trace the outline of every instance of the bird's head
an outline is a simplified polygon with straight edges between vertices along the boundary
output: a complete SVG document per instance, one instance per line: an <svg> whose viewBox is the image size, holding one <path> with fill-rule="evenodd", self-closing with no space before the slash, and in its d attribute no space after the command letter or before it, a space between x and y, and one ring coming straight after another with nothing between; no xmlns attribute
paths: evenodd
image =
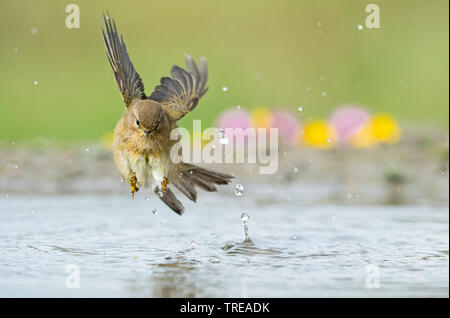
<svg viewBox="0 0 450 318"><path fill-rule="evenodd" d="M129 109L127 118L128 122L128 127L134 130L140 134L148 139L150 135L158 131L164 123L165 119L165 115L163 110L160 104L154 101L150 100L140 100Z"/></svg>

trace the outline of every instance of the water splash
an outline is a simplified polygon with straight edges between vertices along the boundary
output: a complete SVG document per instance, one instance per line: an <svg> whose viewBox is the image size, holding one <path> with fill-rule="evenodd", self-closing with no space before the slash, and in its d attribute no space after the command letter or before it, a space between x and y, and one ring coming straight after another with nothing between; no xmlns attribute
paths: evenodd
<svg viewBox="0 0 450 318"><path fill-rule="evenodd" d="M241 220L244 226L245 238L244 243L252 243L252 242L249 236L248 229L248 223L249 217L247 213L242 213L241 216Z"/></svg>
<svg viewBox="0 0 450 318"><path fill-rule="evenodd" d="M243 194L244 190L244 186L241 184L237 184L235 187L235 195L237 196L241 196Z"/></svg>

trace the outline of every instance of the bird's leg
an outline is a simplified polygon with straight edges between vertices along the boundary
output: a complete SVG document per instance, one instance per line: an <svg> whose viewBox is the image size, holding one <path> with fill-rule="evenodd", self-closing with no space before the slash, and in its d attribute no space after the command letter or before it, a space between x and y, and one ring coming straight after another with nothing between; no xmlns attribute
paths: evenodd
<svg viewBox="0 0 450 318"><path fill-rule="evenodd" d="M162 192L165 193L167 189L167 186L169 182L167 178L165 177L164 176L162 183Z"/></svg>
<svg viewBox="0 0 450 318"><path fill-rule="evenodd" d="M131 195L133 200L134 198L134 196L135 192L139 191L139 188L137 186L137 178L135 174L133 174L130 179Z"/></svg>

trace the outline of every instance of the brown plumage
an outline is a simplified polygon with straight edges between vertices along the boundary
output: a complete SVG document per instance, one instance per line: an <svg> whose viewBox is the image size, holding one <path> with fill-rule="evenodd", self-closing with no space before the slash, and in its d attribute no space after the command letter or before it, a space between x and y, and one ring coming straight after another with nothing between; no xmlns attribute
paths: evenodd
<svg viewBox="0 0 450 318"><path fill-rule="evenodd" d="M228 184L233 177L231 175L203 168L187 163L173 163L170 157L170 150L177 141L170 139L170 132L177 127L176 122L197 106L199 100L207 91L206 85L208 72L206 60L201 57L199 68L190 56L186 56L187 71L177 66L173 66L170 77L162 77L160 83L148 98L144 91L144 86L129 57L122 36L119 37L114 21L108 16L104 16L105 27L102 31L109 62L113 70L116 83L123 98L126 108L125 114L118 122L114 132L113 153L116 165L122 177L130 183L132 198L137 190L143 187L150 187L172 210L181 215L185 209L167 184L172 184L189 199L195 202L197 198L196 186L208 191L216 191L216 185Z"/></svg>

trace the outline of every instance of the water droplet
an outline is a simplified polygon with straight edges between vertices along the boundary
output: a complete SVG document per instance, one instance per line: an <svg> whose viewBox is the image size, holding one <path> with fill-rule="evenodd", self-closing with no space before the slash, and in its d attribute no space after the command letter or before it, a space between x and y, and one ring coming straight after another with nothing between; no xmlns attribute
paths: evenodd
<svg viewBox="0 0 450 318"><path fill-rule="evenodd" d="M229 141L223 129L219 129L219 136L220 140L219 138L221 144L228 144L229 142Z"/></svg>
<svg viewBox="0 0 450 318"><path fill-rule="evenodd" d="M244 213L242 213L241 216L241 220L244 226L245 238L245 240L246 242L251 241L249 237L248 230L248 221L249 217L248 214Z"/></svg>
<svg viewBox="0 0 450 318"><path fill-rule="evenodd" d="M223 85L222 90L223 92L227 92L228 91L228 87L224 86Z"/></svg>
<svg viewBox="0 0 450 318"><path fill-rule="evenodd" d="M9 197L9 194L7 193L4 195L7 197Z"/></svg>
<svg viewBox="0 0 450 318"><path fill-rule="evenodd" d="M358 30L363 30L363 25L360 24L357 26Z"/></svg>
<svg viewBox="0 0 450 318"><path fill-rule="evenodd" d="M158 208L157 210L156 208L152 210L152 212L154 215L158 215L159 213Z"/></svg>
<svg viewBox="0 0 450 318"><path fill-rule="evenodd" d="M163 197L164 193L163 194L162 190L159 190L157 193L157 194L161 199Z"/></svg>
<svg viewBox="0 0 450 318"><path fill-rule="evenodd" d="M90 148L85 148L86 153L87 152L90 152Z"/></svg>
<svg viewBox="0 0 450 318"><path fill-rule="evenodd" d="M33 84L36 85L38 84L38 81L34 81Z"/></svg>
<svg viewBox="0 0 450 318"><path fill-rule="evenodd" d="M295 174L296 173L297 173L299 169L296 167L294 169Z"/></svg>
<svg viewBox="0 0 450 318"><path fill-rule="evenodd" d="M322 91L321 94L322 96L326 96L327 93L324 91Z"/></svg>
<svg viewBox="0 0 450 318"><path fill-rule="evenodd" d="M36 35L38 33L38 29L35 27L34 27L31 29L31 33L34 35Z"/></svg>
<svg viewBox="0 0 450 318"><path fill-rule="evenodd" d="M331 139L329 137L327 140L328 143L331 143Z"/></svg>
<svg viewBox="0 0 450 318"><path fill-rule="evenodd" d="M311 86L308 85L306 88L307 91L311 91L312 87L311 89Z"/></svg>
<svg viewBox="0 0 450 318"><path fill-rule="evenodd" d="M244 186L241 184L237 184L235 187L235 195L237 196L241 196L243 194L244 190Z"/></svg>
<svg viewBox="0 0 450 318"><path fill-rule="evenodd" d="M145 196L145 200L148 201L151 199L147 196Z"/></svg>
<svg viewBox="0 0 450 318"><path fill-rule="evenodd" d="M183 172L181 172L177 175L181 178L183 176Z"/></svg>
<svg viewBox="0 0 450 318"><path fill-rule="evenodd" d="M242 107L239 105L237 105L236 108L239 109Z"/></svg>
<svg viewBox="0 0 450 318"><path fill-rule="evenodd" d="M299 106L298 109L299 112L302 112L303 111L303 107L301 106Z"/></svg>
<svg viewBox="0 0 450 318"><path fill-rule="evenodd" d="M322 26L322 22L318 21L320 22L317 22L317 26L320 26L318 27Z"/></svg>
<svg viewBox="0 0 450 318"><path fill-rule="evenodd" d="M35 212L35 210L33 208L31 211L31 214L34 214Z"/></svg>

